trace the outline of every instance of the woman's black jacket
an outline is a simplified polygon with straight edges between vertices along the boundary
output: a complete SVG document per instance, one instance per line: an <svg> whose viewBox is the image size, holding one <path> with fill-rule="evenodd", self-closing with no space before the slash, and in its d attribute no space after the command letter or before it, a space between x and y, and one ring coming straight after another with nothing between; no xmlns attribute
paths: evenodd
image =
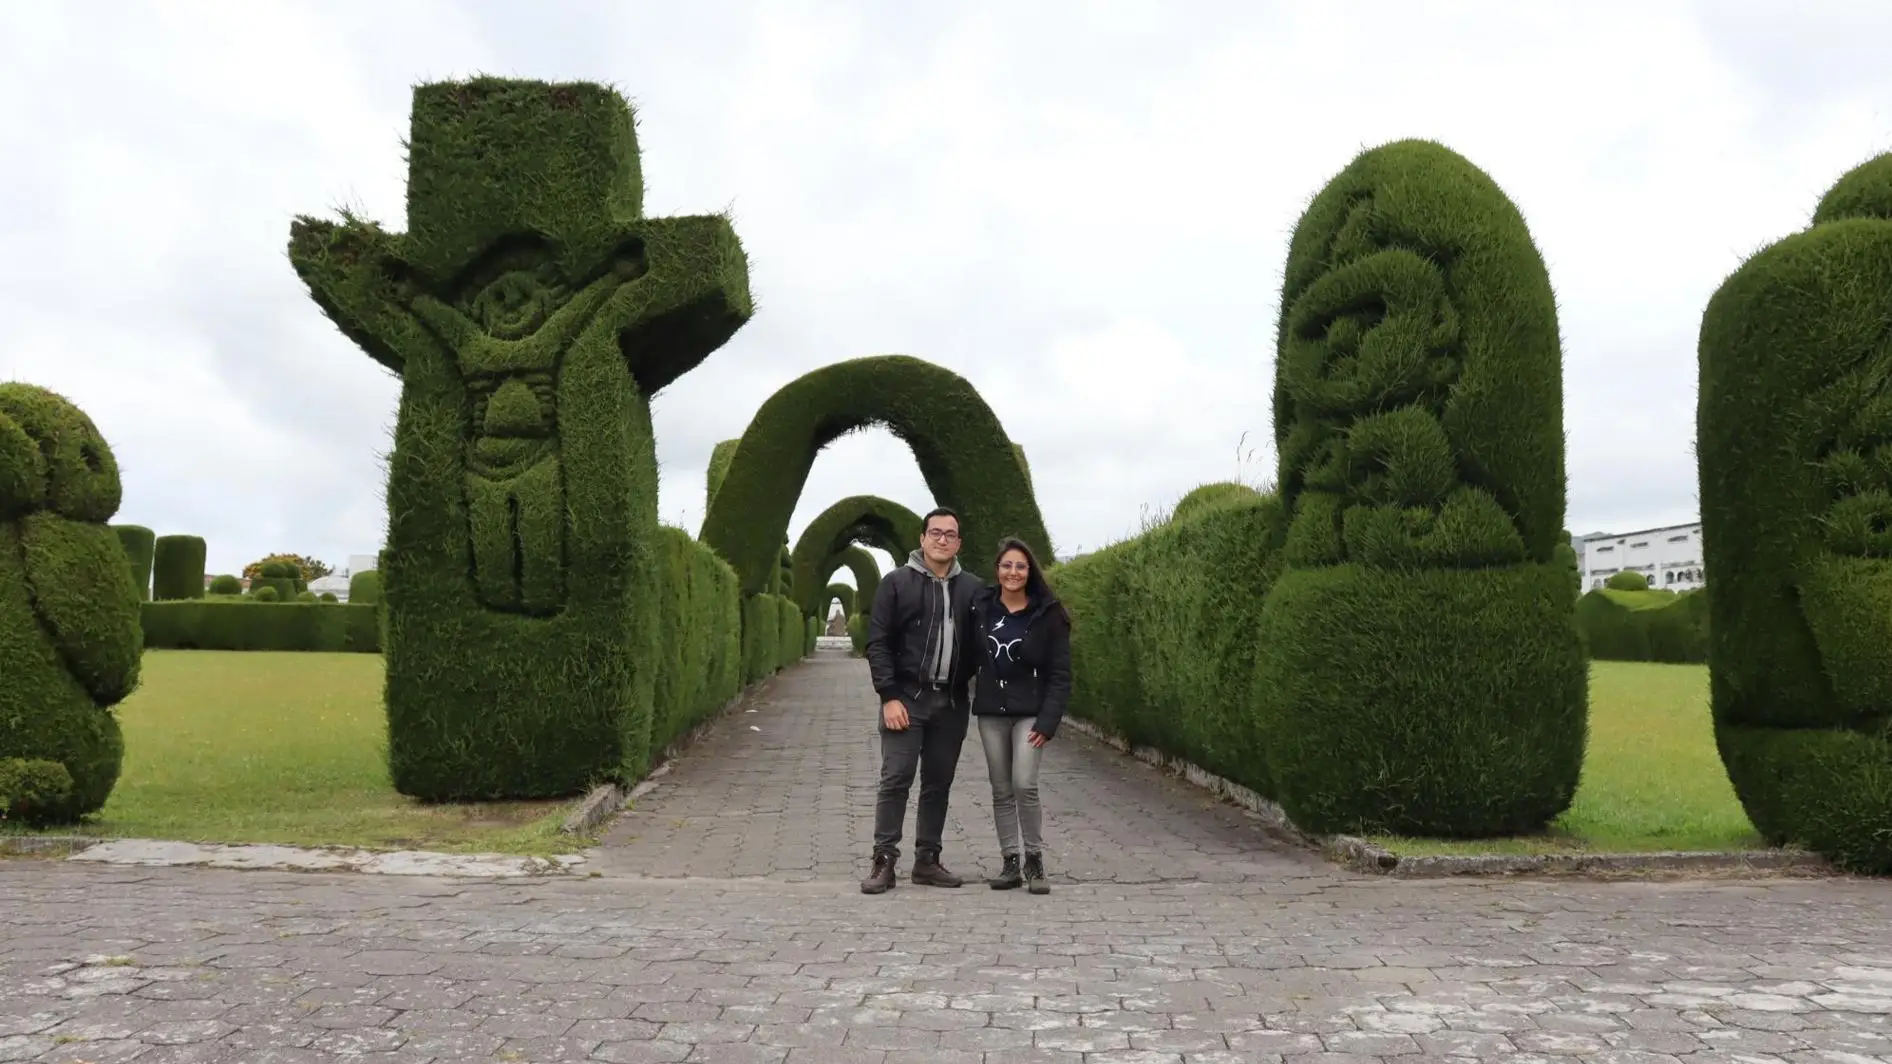
<svg viewBox="0 0 1892 1064"><path fill-rule="evenodd" d="M1055 734L1070 699L1072 685L1069 620L1055 597L1043 591L1017 614L1010 614L1000 600L1000 589L990 584L976 592L971 608L973 651L979 666L974 682L973 715L1035 716L1033 730L1049 738ZM995 658L1009 653L1011 666L1003 683Z"/></svg>

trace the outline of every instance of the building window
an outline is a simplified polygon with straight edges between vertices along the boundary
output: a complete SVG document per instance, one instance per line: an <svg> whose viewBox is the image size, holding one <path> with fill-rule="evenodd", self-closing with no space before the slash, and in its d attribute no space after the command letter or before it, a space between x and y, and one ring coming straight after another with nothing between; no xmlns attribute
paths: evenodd
<svg viewBox="0 0 1892 1064"><path fill-rule="evenodd" d="M1668 542L1685 542L1690 537L1686 534L1682 535L1669 537Z"/></svg>
<svg viewBox="0 0 1892 1064"><path fill-rule="evenodd" d="M1648 543L1647 540L1630 544L1632 549L1648 547Z"/></svg>
<svg viewBox="0 0 1892 1064"><path fill-rule="evenodd" d="M1596 548L1598 553L1612 552L1615 548L1612 546L1600 546Z"/></svg>

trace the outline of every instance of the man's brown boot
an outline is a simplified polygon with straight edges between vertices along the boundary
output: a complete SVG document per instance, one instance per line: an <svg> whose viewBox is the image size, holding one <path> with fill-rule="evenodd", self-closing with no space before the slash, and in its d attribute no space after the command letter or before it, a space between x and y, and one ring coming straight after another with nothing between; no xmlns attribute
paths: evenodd
<svg viewBox="0 0 1892 1064"><path fill-rule="evenodd" d="M961 887L964 881L949 872L940 862L937 854L929 853L920 853L916 857L910 880L917 885L954 888Z"/></svg>
<svg viewBox="0 0 1892 1064"><path fill-rule="evenodd" d="M895 873L896 857L892 853L878 852L874 854L872 868L869 875L861 882L861 891L865 894L877 894L886 892L894 887L896 877Z"/></svg>

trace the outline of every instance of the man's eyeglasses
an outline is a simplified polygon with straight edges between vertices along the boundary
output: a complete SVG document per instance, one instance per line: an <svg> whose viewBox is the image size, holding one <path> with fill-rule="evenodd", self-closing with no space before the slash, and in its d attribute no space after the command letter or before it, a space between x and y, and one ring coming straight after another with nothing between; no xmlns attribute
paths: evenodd
<svg viewBox="0 0 1892 1064"><path fill-rule="evenodd" d="M941 542L953 542L959 540L959 534L955 531L936 529L929 529L924 532L925 538Z"/></svg>

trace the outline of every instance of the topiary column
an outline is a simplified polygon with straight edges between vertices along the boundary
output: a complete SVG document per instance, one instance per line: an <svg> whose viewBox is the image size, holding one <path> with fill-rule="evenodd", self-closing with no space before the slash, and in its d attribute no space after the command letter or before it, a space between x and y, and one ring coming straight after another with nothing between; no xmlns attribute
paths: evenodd
<svg viewBox="0 0 1892 1064"><path fill-rule="evenodd" d="M206 574L207 544L202 537L184 535L167 535L156 539L154 545L153 598L159 600L185 600L203 598L206 592Z"/></svg>
<svg viewBox="0 0 1892 1064"><path fill-rule="evenodd" d="M1705 308L1699 341L1698 454L1705 568L1710 577L1708 638L1712 707L1720 753L1749 818L1767 839L1801 844L1856 872L1892 873L1892 348L1886 334L1892 315L1892 155L1882 155L1848 173L1823 197L1809 228L1757 252L1724 282Z"/></svg>
<svg viewBox="0 0 1892 1064"><path fill-rule="evenodd" d="M1405 140L1364 152L1325 187L1302 216L1291 243L1281 304L1274 405L1280 488L1291 518L1283 550L1286 568L1262 610L1257 696L1277 798L1304 829L1451 836L1507 834L1539 828L1567 807L1576 788L1586 736L1586 668L1573 616L1574 590L1555 556L1565 508L1560 340L1548 273L1516 208L1486 174L1440 144Z"/></svg>
<svg viewBox="0 0 1892 1064"><path fill-rule="evenodd" d="M399 235L357 218L338 224L302 218L291 228L290 259L325 312L374 359L400 373L403 383L388 485L390 523L383 572L391 772L400 791L430 799L524 797L570 794L642 757L624 747L624 721L651 699L656 651L657 471L648 400L726 341L751 313L745 255L726 217L646 218L633 114L624 99L602 85L482 79L417 87L408 146L408 232Z"/></svg>
<svg viewBox="0 0 1892 1064"><path fill-rule="evenodd" d="M109 522L121 502L121 485L114 455L90 418L58 394L25 383L0 383L0 678L0 810L11 820L35 824L74 820L105 805L119 775L124 750L118 724L110 710L136 687L143 646L139 598L126 573L126 553Z"/></svg>
<svg viewBox="0 0 1892 1064"><path fill-rule="evenodd" d="M127 560L131 580L138 593L140 600L149 600L151 596L154 562L155 534L151 528L135 525L111 525L111 529L116 534Z"/></svg>

